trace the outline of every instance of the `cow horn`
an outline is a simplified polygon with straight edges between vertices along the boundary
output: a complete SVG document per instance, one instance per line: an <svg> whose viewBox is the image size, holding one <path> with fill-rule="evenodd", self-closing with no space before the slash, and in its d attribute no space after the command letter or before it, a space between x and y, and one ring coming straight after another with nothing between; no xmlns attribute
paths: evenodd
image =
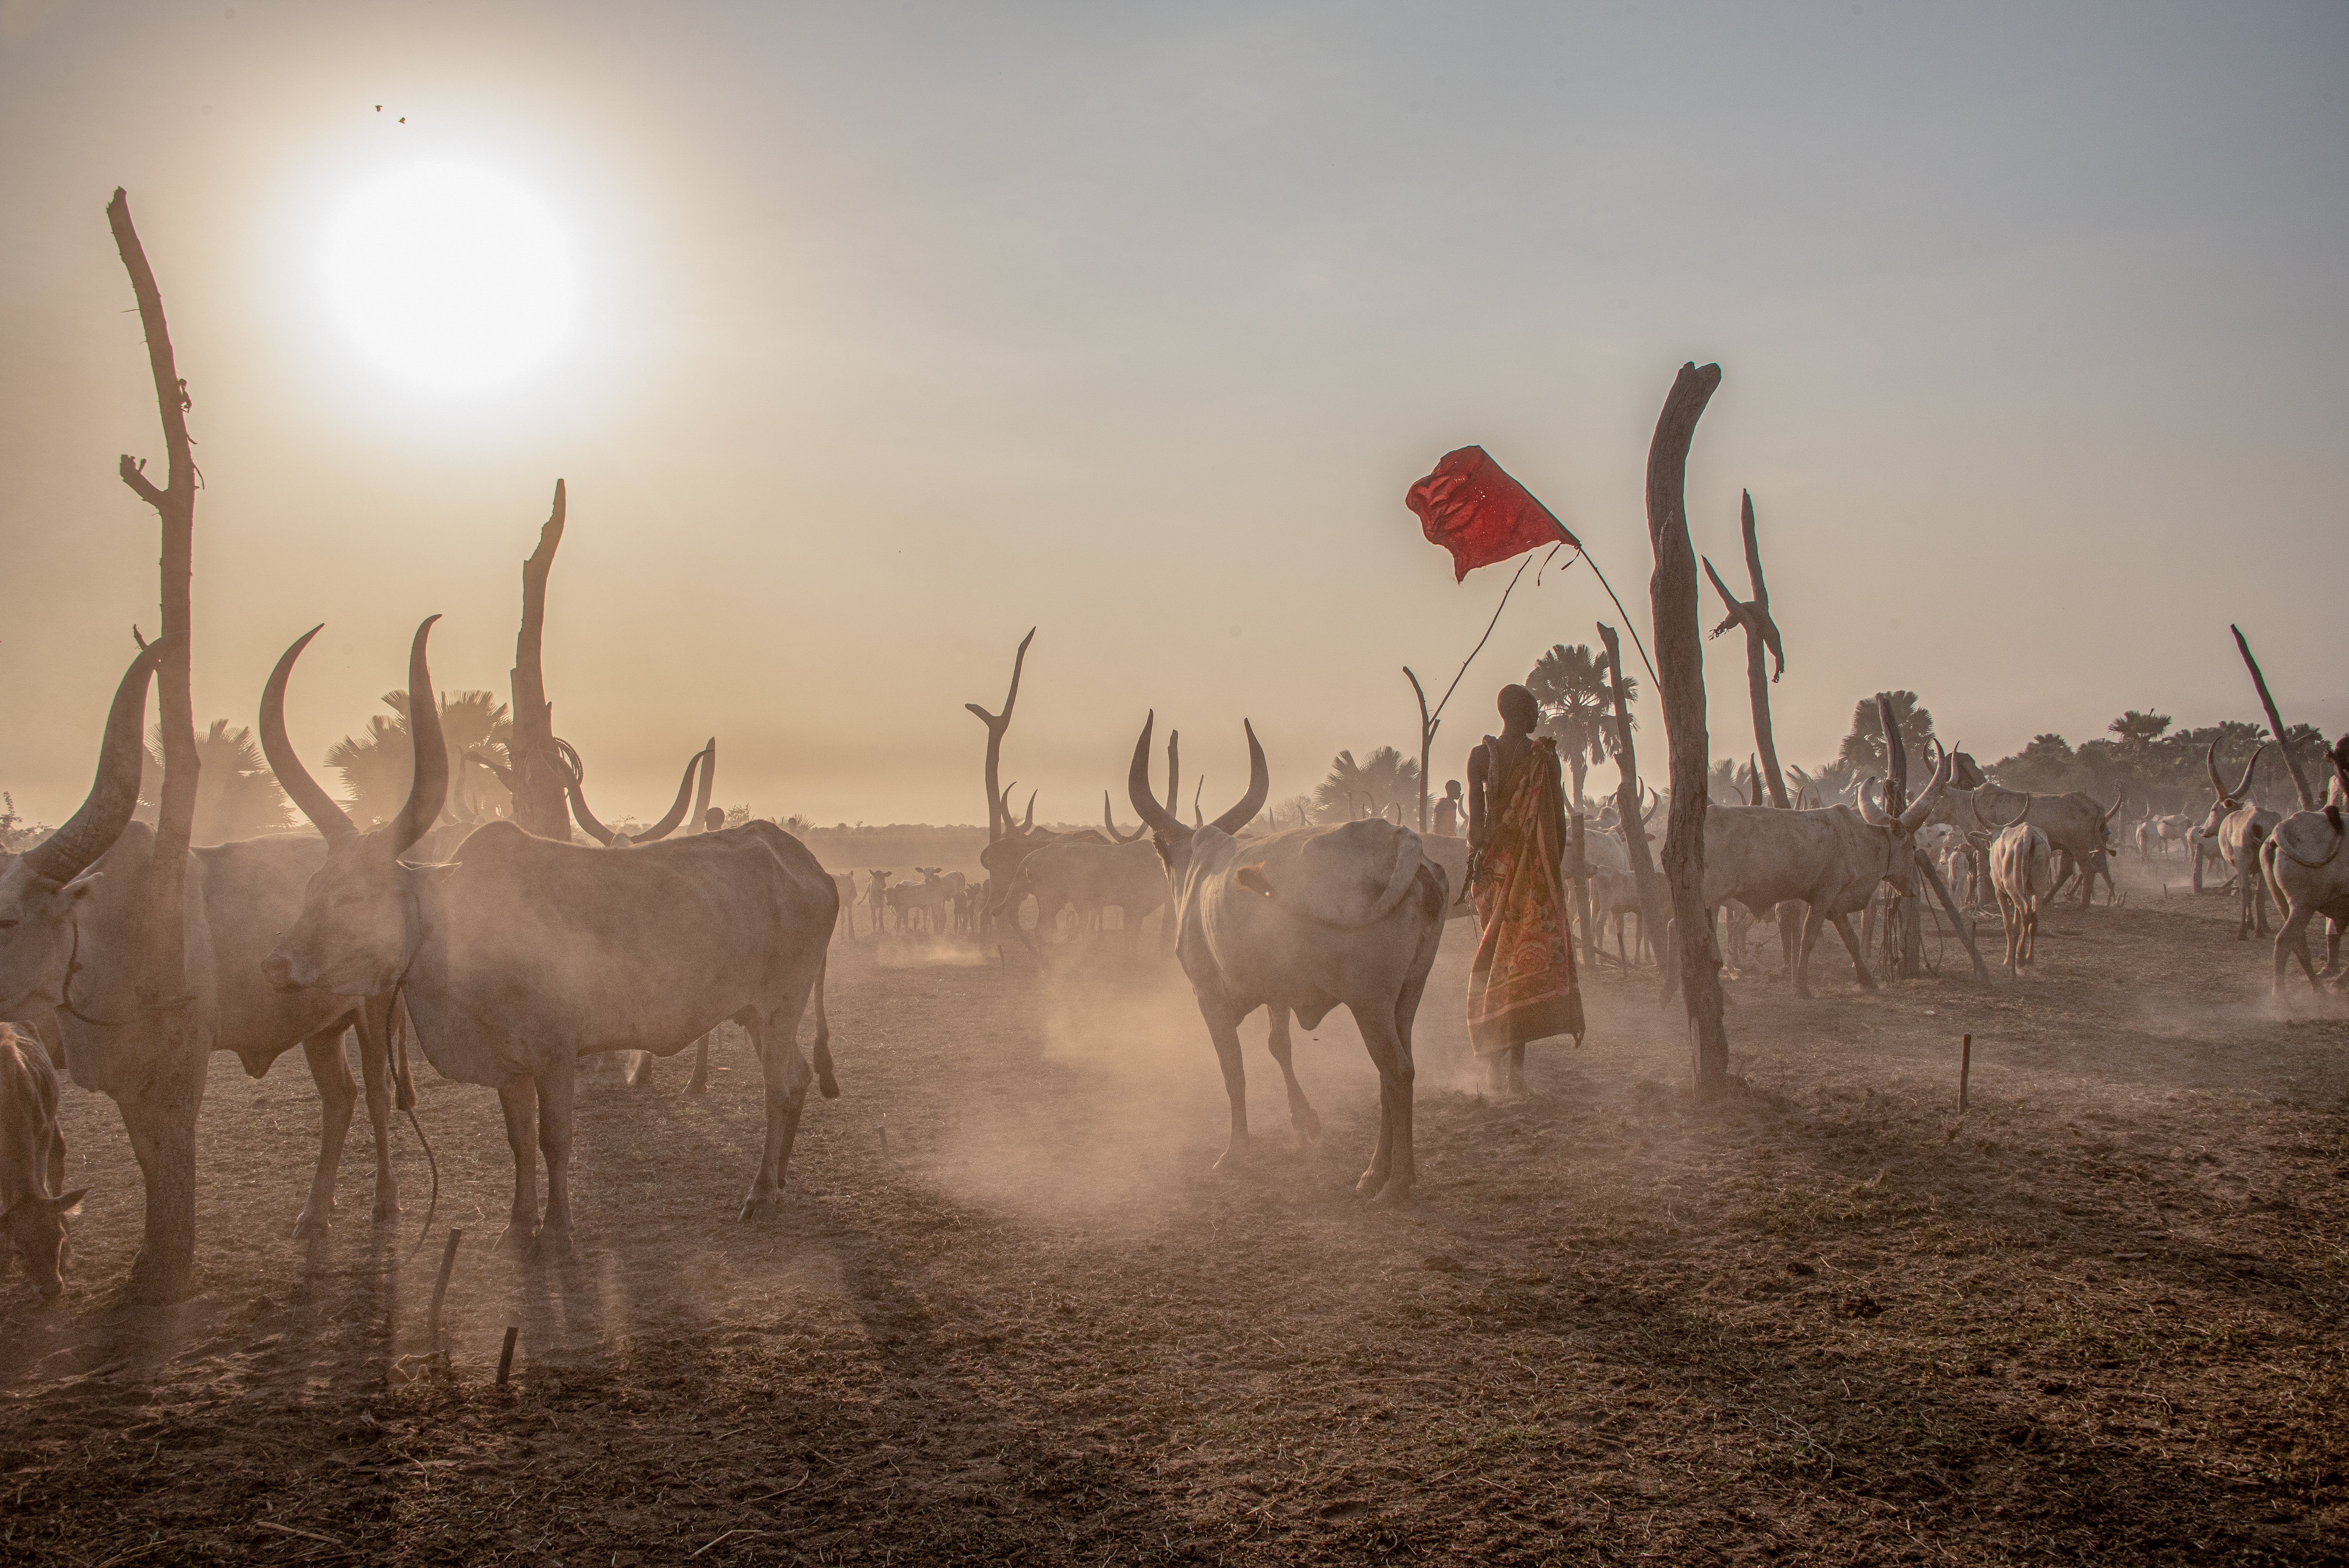
<svg viewBox="0 0 2349 1568"><path fill-rule="evenodd" d="M1763 779L1758 769L1758 761L1750 756L1749 762L1749 780L1751 788L1751 805L1758 807L1763 804L1764 796Z"/></svg>
<svg viewBox="0 0 2349 1568"><path fill-rule="evenodd" d="M573 816L585 831L599 843L609 847L616 834L595 819L584 799L584 762L574 748L567 741L555 738L548 742L554 759L553 764L571 805Z"/></svg>
<svg viewBox="0 0 2349 1568"><path fill-rule="evenodd" d="M2117 797L2113 807L2103 814L2104 820L2107 823L2119 812L2126 799L2126 789Z"/></svg>
<svg viewBox="0 0 2349 1568"><path fill-rule="evenodd" d="M2265 749L2264 742L2255 750L2247 765L2241 780L2229 798L2239 800L2247 799L2258 761Z"/></svg>
<svg viewBox="0 0 2349 1568"><path fill-rule="evenodd" d="M2206 767L2210 783L2215 793L2223 798L2226 792L2224 785L2216 766L2215 756L2219 741L2215 738L2210 742L2206 753Z"/></svg>
<svg viewBox="0 0 2349 1568"><path fill-rule="evenodd" d="M160 637L134 658L117 687L103 733L98 766L89 792L77 811L42 843L23 853L24 862L35 874L59 884L70 882L117 841L136 810L142 769L141 738L148 690L153 673L172 645Z"/></svg>
<svg viewBox="0 0 2349 1568"><path fill-rule="evenodd" d="M1200 805L1200 800L1204 789L1204 774L1195 782L1194 816L1194 828L1204 825L1203 815Z"/></svg>
<svg viewBox="0 0 2349 1568"><path fill-rule="evenodd" d="M1985 817L1978 806L1976 814L1978 818L1985 821L1989 831L1993 834L2023 822L2028 816L2033 804L2033 797L2026 791L2022 792L2023 803L2022 810L2011 820L2002 822L1991 817Z"/></svg>
<svg viewBox="0 0 2349 1568"><path fill-rule="evenodd" d="M1186 835L1192 830L1184 827L1176 817L1159 803L1153 794L1149 778L1150 755L1154 716L1154 709L1146 717L1130 765L1128 784L1129 802L1147 826L1157 833L1176 837Z"/></svg>
<svg viewBox="0 0 2349 1568"><path fill-rule="evenodd" d="M684 820L690 803L697 772L705 759L707 751L697 751L688 760L676 798L668 812L657 822L633 836L633 841L641 844L658 841L669 835Z"/></svg>
<svg viewBox="0 0 2349 1568"><path fill-rule="evenodd" d="M1949 782L1953 764L1945 750L1926 789L1903 814L1899 822L1899 831L1905 835L1912 834L1923 824Z"/></svg>
<svg viewBox="0 0 2349 1568"><path fill-rule="evenodd" d="M264 686L260 712L260 738L265 759L278 782L306 819L333 844L357 835L358 829L344 810L310 775L288 741L284 718L285 692L295 661L321 629L323 624L302 635L282 655Z"/></svg>
<svg viewBox="0 0 2349 1568"><path fill-rule="evenodd" d="M1137 841L1143 836L1146 829L1138 829L1131 834L1123 833L1117 830L1113 820L1110 792L1104 789L1104 826L1112 840L1118 843L1130 843Z"/></svg>
<svg viewBox="0 0 2349 1568"><path fill-rule="evenodd" d="M706 814L709 807L713 790L716 762L716 739L714 736L709 738L701 754L701 766L692 810L690 831L697 833L706 830Z"/></svg>
<svg viewBox="0 0 2349 1568"><path fill-rule="evenodd" d="M1250 758L1250 782L1247 792L1240 802L1221 815L1210 825L1227 834L1236 833L1256 817L1268 795L1269 786L1268 769L1264 754L1249 723L1244 719L1244 728L1248 742Z"/></svg>
<svg viewBox="0 0 2349 1568"><path fill-rule="evenodd" d="M1170 814L1179 814L1179 730L1170 729L1168 740L1168 778L1165 808Z"/></svg>
<svg viewBox="0 0 2349 1568"><path fill-rule="evenodd" d="M1873 775L1860 785L1857 799L1857 807L1864 820L1874 826L1886 826L1891 820L1883 806L1883 783Z"/></svg>
<svg viewBox="0 0 2349 1568"><path fill-rule="evenodd" d="M427 643L430 627L440 617L436 614L426 618L419 626L411 645L409 677L409 726L414 762L409 797L393 824L393 851L395 857L411 848L435 824L447 798L449 777L448 757L427 659Z"/></svg>
<svg viewBox="0 0 2349 1568"><path fill-rule="evenodd" d="M1012 789L1016 788L1017 779L1010 784L1004 787L999 802L1001 812L1002 832L1007 835L1012 830L1011 826L1012 814L1009 805L1009 798Z"/></svg>
<svg viewBox="0 0 2349 1568"><path fill-rule="evenodd" d="M1033 830L1033 812L1038 790L1031 790L1030 799L1027 804L1024 819L1020 830L1023 834Z"/></svg>

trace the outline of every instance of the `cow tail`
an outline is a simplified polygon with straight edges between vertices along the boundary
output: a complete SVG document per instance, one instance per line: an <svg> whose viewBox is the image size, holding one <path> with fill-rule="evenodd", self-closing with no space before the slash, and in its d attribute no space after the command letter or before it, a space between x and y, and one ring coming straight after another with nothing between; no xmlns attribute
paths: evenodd
<svg viewBox="0 0 2349 1568"><path fill-rule="evenodd" d="M814 993L816 1029L812 1052L821 1094L827 1099L838 1099L840 1094L833 1074L833 1067L829 1048L830 1037L824 992L826 965L820 965Z"/></svg>

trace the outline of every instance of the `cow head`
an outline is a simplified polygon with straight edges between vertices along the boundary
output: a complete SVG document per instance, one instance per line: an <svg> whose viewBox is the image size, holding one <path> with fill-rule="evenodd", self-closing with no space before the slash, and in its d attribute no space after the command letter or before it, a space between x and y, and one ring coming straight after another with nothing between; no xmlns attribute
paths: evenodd
<svg viewBox="0 0 2349 1568"><path fill-rule="evenodd" d="M1129 801L1153 832L1154 844L1171 876L1178 882L1187 869L1195 835L1212 830L1227 835L1236 833L1256 817L1268 795L1269 779L1265 757L1249 724L1243 720L1250 755L1250 783L1241 801L1211 822L1187 826L1153 797L1149 778L1150 749L1155 711L1144 722L1129 770Z"/></svg>
<svg viewBox="0 0 2349 1568"><path fill-rule="evenodd" d="M37 1291L45 1298L53 1298L63 1291L62 1275L69 1255L68 1219L78 1213L87 1190L78 1190L58 1197L28 1196L0 1213L0 1230L17 1248Z"/></svg>
<svg viewBox="0 0 2349 1568"><path fill-rule="evenodd" d="M394 820L363 833L307 772L287 739L284 717L285 688L295 661L321 627L301 636L281 657L264 690L260 728L264 756L282 787L327 841L327 858L306 885L302 913L263 962L264 976L281 992L312 987L357 996L388 991L407 970L416 937L399 859L434 824L447 794L449 764L425 649L435 615L421 623L412 641L409 680L413 768L409 798Z"/></svg>
<svg viewBox="0 0 2349 1568"><path fill-rule="evenodd" d="M136 810L141 769L141 732L150 680L168 648L160 638L134 660L118 686L104 731L97 772L88 797L71 818L42 842L18 855L0 855L0 1017L28 1017L61 1006L68 978L75 907L94 889L102 874L88 869L119 839Z"/></svg>
<svg viewBox="0 0 2349 1568"><path fill-rule="evenodd" d="M2102 813L2096 829L2098 848L2107 854L2116 854L2121 847L2120 837L2115 826L2126 799L2125 790L2110 809Z"/></svg>
<svg viewBox="0 0 2349 1568"><path fill-rule="evenodd" d="M1949 785L1953 770L1952 754L1944 748L1929 786L1913 804L1907 800L1908 765L1905 749L1887 696L1878 694L1879 716L1887 742L1889 778L1882 781L1870 778L1862 787L1857 806L1864 820L1889 835L1887 871L1883 879L1905 895L1914 896L1917 883L1914 837Z"/></svg>
<svg viewBox="0 0 2349 1568"><path fill-rule="evenodd" d="M2248 792L2258 762L2265 748L2264 745L2257 748L2247 764L2240 780L2231 791L2227 788L2216 767L2215 757L2218 743L2214 738L2206 753L2206 769L2216 798L2201 826L2202 837L2215 839L2225 818L2250 803Z"/></svg>

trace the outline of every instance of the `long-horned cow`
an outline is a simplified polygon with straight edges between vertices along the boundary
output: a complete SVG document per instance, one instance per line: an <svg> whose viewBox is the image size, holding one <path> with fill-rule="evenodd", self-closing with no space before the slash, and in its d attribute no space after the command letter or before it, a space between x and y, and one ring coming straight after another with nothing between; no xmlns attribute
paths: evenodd
<svg viewBox="0 0 2349 1568"><path fill-rule="evenodd" d="M45 841L19 854L0 855L0 1018L57 1015L71 1078L122 1101L134 1150L148 1179L150 1234L159 1205L173 1202L158 1172L167 1165L159 1135L135 1119L134 1103L156 1068L136 1047L144 1037L139 984L147 950L148 888L155 836L150 825L132 821L141 771L140 731L150 676L161 655L160 640L133 661L114 697L90 793L70 820ZM289 833L193 849L187 872L184 941L196 1035L204 1051L229 1051L256 1078L295 1045L302 1046L322 1101L320 1142L306 1201L295 1224L295 1236L322 1235L331 1225L336 1170L357 1096L341 1042L347 1028L359 1030L365 1098L377 1147L373 1219L387 1222L399 1212L388 1135L395 1086L388 1054L388 985L360 989L363 995L278 995L263 982L259 965L275 934L297 916L305 882L326 859L326 845L313 835ZM412 1104L412 1087L400 1078L398 1101Z"/></svg>
<svg viewBox="0 0 2349 1568"><path fill-rule="evenodd" d="M20 1037L9 1025L0 1023L0 1244L21 1255L39 1294L46 1298L59 1295L69 1246L67 1221L78 1212L86 1190L65 1192L66 1146L57 1120L57 1078L45 1048L36 1040Z"/></svg>
<svg viewBox="0 0 2349 1568"><path fill-rule="evenodd" d="M2349 921L2349 856L2342 852L2349 843L2349 820L2344 820L2344 805L2349 803L2349 736L2343 737L2327 756L2333 775L2323 806L2296 811L2278 823L2261 850L2261 863L2271 891L2284 913L2275 940L2273 987L2277 995L2282 994L2290 958L2296 955L2313 987L2340 970L2342 934ZM2307 947L2307 927L2319 913L2326 917L2326 962L2321 973L2313 967Z"/></svg>
<svg viewBox="0 0 2349 1568"><path fill-rule="evenodd" d="M2266 885L2259 865L2261 847L2282 820L2280 813L2261 808L2248 794L2264 744L2255 749L2238 785L2230 791L2218 772L2215 758L2218 742L2214 738L2206 753L2206 766L2216 798L2199 830L2203 841L2215 843L2232 877L2239 902L2238 940L2245 940L2256 930L2259 935L2268 935Z"/></svg>
<svg viewBox="0 0 2349 1568"><path fill-rule="evenodd" d="M447 754L429 694L425 620L409 654L410 712L418 716L409 799L393 821L362 833L308 775L285 737L285 680L315 629L283 655L264 696L261 727L265 755L289 795L328 841L326 862L310 880L300 913L262 965L272 985L368 994L398 989L427 1057L446 1078L498 1088L516 1168L508 1242L560 1260L574 1253L569 1171L576 1060L581 1055L629 1048L675 1055L729 1017L746 1026L764 1071L765 1142L740 1217L762 1220L774 1214L812 1074L795 1037L811 996L814 1002L813 1076L827 1099L835 1095L822 985L837 896L830 878L799 841L768 821L653 843L622 855L533 837L508 820L481 827L446 865L409 865L399 859L437 815L447 784ZM531 1136L533 1119L547 1171L547 1202L541 1226Z"/></svg>
<svg viewBox="0 0 2349 1568"><path fill-rule="evenodd" d="M1209 823L1188 827L1153 797L1148 778L1152 721L1145 721L1128 773L1129 802L1149 826L1174 889L1178 929L1176 950L1217 1053L1230 1103L1229 1144L1218 1165L1245 1157L1249 1137L1238 1024L1259 1006L1271 1009L1270 1051L1283 1071L1294 1126L1311 1138L1319 1125L1291 1068L1288 1014L1310 1029L1339 1004L1348 1006L1381 1078L1381 1116L1371 1163L1357 1185L1357 1193L1399 1206L1410 1202L1415 1172L1413 1141L1413 1023L1442 938L1448 892L1442 871L1423 858L1418 834L1379 820L1294 830L1243 841L1235 836L1259 810L1270 788L1266 758L1249 726L1250 782L1243 800Z"/></svg>
<svg viewBox="0 0 2349 1568"><path fill-rule="evenodd" d="M1880 882L1914 896L1920 860L1912 841L1949 785L1953 755L1945 751L1929 786L1913 804L1905 804L1908 759L1887 704L1883 717L1889 754L1889 783L1870 779L1863 786L1857 810L1842 805L1809 810L1722 806L1706 810L1703 899L1709 911L1733 898L1755 912L1793 900L1808 905L1793 975L1796 995L1808 996L1808 966L1816 938L1832 923L1847 946L1859 984L1871 991L1877 985L1847 917L1864 909Z"/></svg>
<svg viewBox="0 0 2349 1568"><path fill-rule="evenodd" d="M559 738L548 744L574 819L589 836L608 849L625 850L667 839L686 820L688 805L695 793L698 771L706 773L714 764L716 741L714 736L688 760L673 805L662 819L632 833L605 827L593 813L584 797L584 762L574 747ZM631 1088L650 1087L654 1057L641 1050L620 1053L625 1081ZM706 1035L696 1045L696 1063L688 1092L706 1091L710 1038Z"/></svg>
<svg viewBox="0 0 2349 1568"><path fill-rule="evenodd" d="M1030 894L1037 900L1039 935L1048 931L1061 909L1074 906L1082 918L1112 906L1121 910L1129 948L1138 939L1140 923L1147 915L1170 904L1171 897L1164 868L1154 847L1143 841L1146 828L1128 836L1117 831L1104 794L1104 827L1118 842L1105 845L1070 841L1039 847L1021 861L1005 893L1005 903L1014 910ZM1163 922L1169 951L1174 946L1174 921L1171 913ZM1015 922L1013 929L1032 952L1037 944Z"/></svg>
<svg viewBox="0 0 2349 1568"><path fill-rule="evenodd" d="M2019 815L2013 821L2000 825L1995 830L1979 830L1971 837L1987 851L1992 883L2008 937L2005 965L2011 975L2034 963L2036 936L2043 909L2053 894L2055 885L2052 850L2045 833Z"/></svg>

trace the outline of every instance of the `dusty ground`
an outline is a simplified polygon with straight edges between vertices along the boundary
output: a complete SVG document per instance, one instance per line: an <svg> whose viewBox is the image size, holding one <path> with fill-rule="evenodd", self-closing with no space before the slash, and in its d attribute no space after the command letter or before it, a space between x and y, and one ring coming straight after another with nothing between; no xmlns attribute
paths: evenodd
<svg viewBox="0 0 2349 1568"><path fill-rule="evenodd" d="M1477 1099L1459 1058L1465 926L1454 925L1420 1026L1420 1207L1366 1212L1349 1194L1368 1151L1374 1081L1343 1014L1299 1046L1299 1068L1330 1127L1319 1148L1296 1143L1268 1058L1249 1058L1259 1159L1242 1175L1216 1175L1223 1096L1204 1032L1168 970L1047 973L1022 958L928 962L905 946L839 951L831 988L843 1099L812 1105L783 1221L765 1230L733 1222L758 1139L757 1072L736 1045L704 1099L671 1062L648 1092L591 1082L579 1143L583 1260L542 1271L493 1253L509 1180L492 1097L418 1075L443 1176L440 1223L467 1229L450 1298L450 1376L420 1358L436 1245L403 1266L424 1212L424 1164L400 1133L408 1212L397 1236L369 1233L363 1130L343 1166L343 1221L311 1256L285 1238L301 1200L316 1113L298 1057L256 1084L217 1057L205 1114L201 1296L168 1311L111 1307L135 1235L137 1179L110 1105L69 1093L75 1184L92 1187L67 1296L45 1311L17 1274L0 1284L0 1559L88 1564L188 1561L885 1562L1825 1561L2339 1561L2344 1553L2344 1316L2349 1022L2268 1010L2264 945L2236 944L2222 900L2167 901L2132 867L2127 907L2052 917L2039 976L1987 991L1951 979L1858 995L1838 959L1809 1003L1769 975L1733 986L1737 1098L1701 1109L1683 1092L1685 1045L1644 980L1590 979L1590 1042L1535 1050L1529 1099ZM490 1386L505 1325L522 1329L515 1387ZM1955 1115L1958 1039L1974 1034L1971 1114Z"/></svg>

